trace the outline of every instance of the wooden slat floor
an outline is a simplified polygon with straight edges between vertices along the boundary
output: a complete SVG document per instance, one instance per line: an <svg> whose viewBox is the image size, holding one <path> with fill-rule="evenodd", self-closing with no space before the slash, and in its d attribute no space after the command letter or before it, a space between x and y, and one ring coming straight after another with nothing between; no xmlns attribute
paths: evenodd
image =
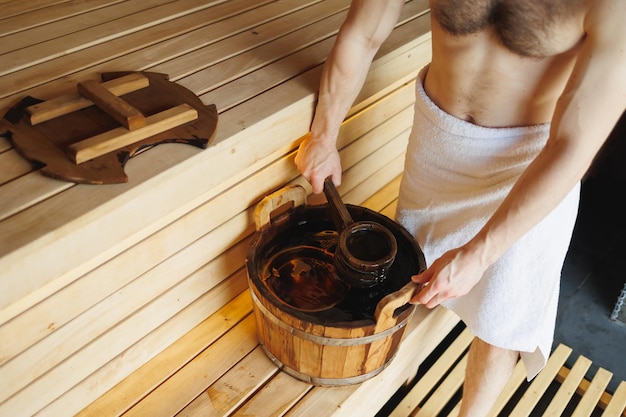
<svg viewBox="0 0 626 417"><path fill-rule="evenodd" d="M520 361L496 404L488 417L524 417L573 416L580 417L603 416L620 417L626 415L626 381L622 381L614 393L607 393L606 388L613 375L609 371L599 367L591 381L585 379L585 374L592 362L583 356L579 356L570 370L564 363L573 353L571 348L561 344L552 353L546 366L531 382L527 382L523 365ZM436 350L431 358L427 359L415 380L401 390L400 397L385 407L384 415L392 417L457 417L460 409L461 393L469 346L472 339L471 332L461 324L451 334L450 339Z"/></svg>

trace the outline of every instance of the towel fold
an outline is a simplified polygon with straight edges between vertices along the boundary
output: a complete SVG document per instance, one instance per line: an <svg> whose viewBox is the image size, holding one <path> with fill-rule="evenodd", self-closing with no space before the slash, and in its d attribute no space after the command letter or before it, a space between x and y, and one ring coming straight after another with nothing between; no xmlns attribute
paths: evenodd
<svg viewBox="0 0 626 417"><path fill-rule="evenodd" d="M476 234L496 209L525 169L545 145L549 134L550 124L509 128L485 128L456 118L439 109L426 94L422 84L427 68L420 71L417 88L413 130L409 141L396 218L418 241L429 265L446 251L461 246ZM457 313L477 337L495 346L520 351L529 381L544 367L551 350L556 318L561 270L569 245L578 209L579 189L578 184L557 208L512 246L484 275L477 285L467 295L448 301L443 305Z"/></svg>

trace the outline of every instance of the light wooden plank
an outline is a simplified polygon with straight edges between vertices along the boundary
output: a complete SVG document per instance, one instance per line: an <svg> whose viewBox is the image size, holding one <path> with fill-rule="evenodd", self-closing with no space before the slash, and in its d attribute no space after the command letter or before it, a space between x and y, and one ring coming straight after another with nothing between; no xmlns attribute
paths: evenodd
<svg viewBox="0 0 626 417"><path fill-rule="evenodd" d="M62 96L27 107L25 111L29 116L30 125L35 125L78 110L84 108L92 106L95 103L79 94L78 92L72 94ZM133 73L102 83L101 86L107 89L111 93L116 96L120 96L149 86L149 79L140 73ZM93 82L97 81L89 79L86 83Z"/></svg>
<svg viewBox="0 0 626 417"><path fill-rule="evenodd" d="M89 343L47 372L43 378L34 379L32 375L41 374L42 369L37 369L36 364L25 367L23 375L15 372L13 368L20 368L14 361L5 364L0 370L3 374L3 378L10 382L1 387L3 396L15 390L20 386L24 387L0 405L0 413L17 414L19 410L30 413L38 410L81 381L117 355L127 349L194 301L201 295L222 283L229 268L238 268L241 263L241 253L235 247L231 252L232 258L228 264L219 259L213 261L164 293L146 306L135 305L136 308L142 307L133 315L118 323L98 339L100 343ZM106 314L118 303L128 303L134 301L128 294L138 294L130 288L125 288L109 299L84 314L94 317L95 324L98 329L98 312L103 320L110 320ZM41 362L42 368L48 368L50 360L57 360L58 355L53 352L46 352L46 362ZM58 338L63 342L63 327L48 338ZM56 342L57 349L62 351L75 349ZM212 302L215 309L222 307ZM16 359L22 360L23 354ZM47 346L44 341L42 347Z"/></svg>
<svg viewBox="0 0 626 417"><path fill-rule="evenodd" d="M267 65L272 64L323 41L334 35L345 18L346 12L339 12L314 23L283 35L273 40L214 64L179 79L179 83L200 95L204 94L237 79L256 72ZM216 103L217 96L222 99L221 95L213 94L204 98L205 102ZM235 92L234 88L230 91Z"/></svg>
<svg viewBox="0 0 626 417"><path fill-rule="evenodd" d="M399 193L400 183L402 178L401 174L386 184L375 194L363 202L362 205L373 210L377 211L381 211L387 207L391 202L397 199Z"/></svg>
<svg viewBox="0 0 626 417"><path fill-rule="evenodd" d="M41 9L44 9L55 4L68 2L70 0L31 0L27 2L18 0L14 0L12 1L4 1L3 8L3 14L4 18L16 15L30 12Z"/></svg>
<svg viewBox="0 0 626 417"><path fill-rule="evenodd" d="M257 71L244 75L237 79L214 90L201 95L202 100L206 103L215 103L219 109L228 109L244 101L246 97L258 94L265 90L281 83L289 78L289 74L286 69L298 68L300 72L318 63L323 62L333 44L335 37L333 36L267 65L267 71ZM420 25L426 24L426 17L422 17L415 21L410 20L423 9L423 5L419 2L411 2L403 9L400 21L405 23L396 29L396 37L414 39L416 43L422 42L415 38L415 32L420 30ZM343 14L332 17L324 24L328 26L328 32L334 34L338 28L338 20ZM221 71L221 66L217 65L199 73L197 77L204 76L206 72ZM187 82L192 88L199 87L194 80L187 81L183 79L183 83ZM243 59L247 54L243 54L236 59ZM231 64L225 60L224 64ZM256 54L256 50L250 52ZM197 90L199 94L203 90Z"/></svg>
<svg viewBox="0 0 626 417"><path fill-rule="evenodd" d="M603 413L601 417L618 417L622 416L626 414L626 381L622 381L618 386L606 408Z"/></svg>
<svg viewBox="0 0 626 417"><path fill-rule="evenodd" d="M448 415L448 417L458 417L458 416L460 412L461 405L461 401L459 401L456 405L451 411Z"/></svg>
<svg viewBox="0 0 626 417"><path fill-rule="evenodd" d="M193 0L186 0L182 3L175 2L177 8L189 7L182 15L176 14L167 19L167 10L162 11L164 20L157 25L114 38L53 60L46 61L41 59L29 62L30 66L19 71L0 77L0 97L10 96L19 92L41 98L52 97L63 93L58 86L41 85L60 78L76 83L93 77L93 73L122 68L139 71L147 70L158 64L183 55L196 49L219 42L239 33L244 32L285 13L294 7L301 7L307 3L290 1L277 3L270 0L235 0L218 4L214 7L198 8ZM7 106L6 99L0 99L0 109ZM171 81L177 79L177 74L169 73ZM69 36L80 36L79 32ZM204 65L200 61L194 65ZM320 0L307 0L308 3ZM238 47L246 49L245 44ZM235 54L236 50L228 53Z"/></svg>
<svg viewBox="0 0 626 417"><path fill-rule="evenodd" d="M282 372L271 379L267 385L263 387L260 391L233 414L233 417L262 416L279 416L292 407L303 396L313 387Z"/></svg>
<svg viewBox="0 0 626 417"><path fill-rule="evenodd" d="M601 398L613 375L613 374L603 368L599 368L593 378L588 387L582 395L581 399L573 412L572 417L590 417L598 405Z"/></svg>
<svg viewBox="0 0 626 417"><path fill-rule="evenodd" d="M244 273L238 273L216 288L202 295L198 299L155 330L87 377L44 408L37 416L54 417L67 414L74 415L87 406L132 373L172 344L195 326L200 323L243 291L247 290L247 280ZM101 415L93 414L98 417Z"/></svg>
<svg viewBox="0 0 626 417"><path fill-rule="evenodd" d="M543 415L543 417L561 417L563 412L576 392L576 390L591 365L591 361L583 356L579 356L569 373L568 376L561 385L548 406Z"/></svg>
<svg viewBox="0 0 626 417"><path fill-rule="evenodd" d="M394 417L407 416L414 412L420 404L432 389L436 381L440 381L448 371L451 365L455 363L468 347L473 339L473 335L467 327L451 344L434 364L428 370L406 396L402 400L391 413L389 417Z"/></svg>
<svg viewBox="0 0 626 417"><path fill-rule="evenodd" d="M385 162L387 163L393 160L397 161L396 168L398 169L393 169L388 178L390 180L400 174L402 171L406 146L408 142L409 131L405 131L394 138L394 140L384 145L378 150L376 154L372 154L367 156L364 161L353 167L352 170L359 170L358 176L368 176L376 172L385 168L385 164L376 160L377 155L386 155ZM382 187L384 182L373 181L372 187ZM354 202L351 195L347 195L346 202L350 203ZM367 188L364 184L362 187ZM356 199L361 201L361 198Z"/></svg>
<svg viewBox="0 0 626 417"><path fill-rule="evenodd" d="M74 183L65 182L46 177L37 171L32 171L21 176L11 178L11 181L7 182L0 187L0 222L5 221L12 216L57 194L74 186ZM0 322L5 321L1 319L2 315L0 312ZM1 248L0 255L5 253Z"/></svg>
<svg viewBox="0 0 626 417"><path fill-rule="evenodd" d="M177 340L161 353L152 359L86 408L76 415L76 417L114 415L120 415L196 356L243 319L251 313L251 301L248 291L245 291L197 326Z"/></svg>
<svg viewBox="0 0 626 417"><path fill-rule="evenodd" d="M587 390L590 386L590 381L583 379L578 387L577 392L580 396L584 395ZM611 398L611 395L607 392L603 392L599 401L599 405L603 410L607 405ZM557 382L563 382L569 373L569 369L566 367L562 367L559 372L556 378Z"/></svg>
<svg viewBox="0 0 626 417"><path fill-rule="evenodd" d="M455 365L451 371L433 393L424 405L417 413L411 414L417 417L428 417L438 415L459 390L463 384L465 376L465 372L467 365L467 355L464 355L462 359Z"/></svg>
<svg viewBox="0 0 626 417"><path fill-rule="evenodd" d="M77 51L110 41L112 39L119 38L147 28L153 27L168 21L208 8L221 0L181 0L181 1L167 3L131 14L122 16L114 21L106 22L98 26L72 33L68 35L55 38L30 46L22 48L18 51L10 52L3 54L3 65L0 70L0 75L6 75L34 65L61 57L72 51Z"/></svg>
<svg viewBox="0 0 626 417"><path fill-rule="evenodd" d="M249 51L306 26L312 24L320 24L320 20L346 9L349 5L349 0L321 1L317 3L305 2L301 1L284 1L288 8L282 11L278 10L266 22L258 18L259 22L252 31L239 33L210 46L193 50L175 60L162 63L154 67L154 71L177 75L177 78L192 74L196 70L204 68L240 53ZM340 22L335 20L333 26L327 26L327 32L337 31ZM297 38L297 44L301 45L304 41ZM203 63L203 67L198 67L198 63Z"/></svg>
<svg viewBox="0 0 626 417"><path fill-rule="evenodd" d="M528 416L532 411L543 395L571 353L571 348L561 344L555 350L550 356L546 365L542 371L535 377L531 384L510 414L510 417L517 417Z"/></svg>
<svg viewBox="0 0 626 417"><path fill-rule="evenodd" d="M34 169L30 162L29 162L13 150L0 153L0 167L3 167L0 171L0 186L16 178L26 175Z"/></svg>
<svg viewBox="0 0 626 417"><path fill-rule="evenodd" d="M117 128L101 134L82 140L71 145L68 148L75 163L79 164L103 155L107 153L150 137L197 119L199 114L196 109L187 104L180 105L163 111L151 116L145 117L145 126L130 130L124 127ZM135 110L136 114L140 115L139 111Z"/></svg>
<svg viewBox="0 0 626 417"><path fill-rule="evenodd" d="M115 9L123 9L117 5L125 0L85 0L80 2L68 1L18 15L4 18L0 22L0 37L4 38L0 48L0 54L19 49L26 45L30 45L83 28L96 25L102 21L88 19L90 12L94 10L101 11L109 6L105 13L115 19ZM44 33L48 33L48 37L36 37L30 29L46 25ZM75 15L80 15L81 19L70 19ZM52 26L62 30L62 32L52 29ZM62 20L64 24L53 24ZM23 4L32 2L19 2ZM94 13L102 16L102 13ZM22 36L17 36L19 32ZM163 2L168 0L159 0ZM118 7L109 7L113 5Z"/></svg>
<svg viewBox="0 0 626 417"><path fill-rule="evenodd" d="M46 386L50 392L75 379L79 381L89 374L88 369L96 370L98 363L105 363L116 354L114 344L122 351L132 344L131 340L141 337L141 329L151 330L166 320L185 306L183 300L191 302L199 295L209 290L241 267L241 259L245 258L248 241L244 240L235 245L231 236L242 229L247 236L253 231L249 221L249 215L245 212L196 242L186 251L180 252L117 291L71 322L59 328L44 339L2 366L0 370L0 378L9 381L0 387L0 402L26 387L33 381L38 380L37 384ZM149 319L136 326L131 334L124 334L129 321L139 321L138 317L147 314L145 310L156 309L145 305L164 304L163 298L174 298L171 293L183 292L176 303L151 315ZM97 351L97 346L91 346L90 342L108 332L116 333L120 339L108 345L106 350ZM36 379L50 371L44 379ZM195 287L195 298L193 292L186 292ZM19 395L27 396L27 390Z"/></svg>
<svg viewBox="0 0 626 417"><path fill-rule="evenodd" d="M174 415L181 410L203 391L239 361L244 356L255 348L258 344L255 331L254 316L248 316L230 331L206 349L153 391L140 402L123 415L128 417L141 416Z"/></svg>
<svg viewBox="0 0 626 417"><path fill-rule="evenodd" d="M395 219L395 205L398 196L397 189L394 197L387 201L385 206L380 208L373 202L356 203L362 200L362 195L369 195L368 188L380 190L374 196L378 196L381 190L385 189L379 182L380 177L391 178L390 182L396 174L396 178L402 174L404 166L404 154L400 154L387 162L387 165L382 167L373 173L365 180L346 193L344 199L347 203L361 205L368 208L374 207L382 214L391 219Z"/></svg>
<svg viewBox="0 0 626 417"><path fill-rule="evenodd" d="M178 417L229 416L245 401L264 385L268 380L279 372L278 368L266 355L261 347L257 347L228 372L177 414Z"/></svg>
<svg viewBox="0 0 626 417"><path fill-rule="evenodd" d="M219 111L225 111L245 101L249 96L263 92L289 79L292 71L303 72L324 62L336 38L332 37L321 41L267 65L263 71L254 71L209 92L201 95L202 102L215 104ZM254 56L258 56L254 49L250 54ZM218 71L221 65L217 64L210 68L216 67ZM332 23L341 22L338 18ZM281 49L271 49L275 51L281 51ZM211 86L205 85L204 90Z"/></svg>

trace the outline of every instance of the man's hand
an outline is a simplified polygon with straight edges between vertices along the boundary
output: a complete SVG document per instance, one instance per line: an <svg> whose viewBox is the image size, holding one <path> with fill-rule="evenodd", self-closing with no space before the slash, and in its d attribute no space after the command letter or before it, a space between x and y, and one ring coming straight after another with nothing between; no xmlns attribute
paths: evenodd
<svg viewBox="0 0 626 417"><path fill-rule="evenodd" d="M328 176L332 177L333 183L338 187L341 183L341 179L342 169L339 154L334 143L330 144L317 140L311 136L307 136L301 144L295 158L295 163L298 169L302 174L311 184L314 193L318 194L323 192L324 185L324 181Z"/></svg>
<svg viewBox="0 0 626 417"><path fill-rule="evenodd" d="M459 248L446 252L431 265L427 270L420 274L412 277L412 280L417 283L423 284L422 290L410 300L411 304L421 304L429 308L433 308L445 301L449 299L454 298L467 294L478 282L481 278L485 269L478 260L477 257L467 253L463 248Z"/></svg>

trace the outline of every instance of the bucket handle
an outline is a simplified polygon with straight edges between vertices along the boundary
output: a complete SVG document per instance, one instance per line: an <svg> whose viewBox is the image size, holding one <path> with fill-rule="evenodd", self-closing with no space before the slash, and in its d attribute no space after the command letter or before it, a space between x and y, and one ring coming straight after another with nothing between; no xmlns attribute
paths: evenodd
<svg viewBox="0 0 626 417"><path fill-rule="evenodd" d="M396 309L408 303L414 294L422 288L421 284L418 284L411 281L397 291L387 295L379 301L376 307L375 314L376 324L375 333L379 333L388 329L396 325L397 317L394 317L394 313Z"/></svg>
<svg viewBox="0 0 626 417"><path fill-rule="evenodd" d="M271 213L282 206L289 203L293 203L293 207L297 207L305 204L307 195L305 188L300 185L291 185L278 190L268 195L261 200L255 208L254 219L257 231L259 231L266 225L270 223L271 219Z"/></svg>

